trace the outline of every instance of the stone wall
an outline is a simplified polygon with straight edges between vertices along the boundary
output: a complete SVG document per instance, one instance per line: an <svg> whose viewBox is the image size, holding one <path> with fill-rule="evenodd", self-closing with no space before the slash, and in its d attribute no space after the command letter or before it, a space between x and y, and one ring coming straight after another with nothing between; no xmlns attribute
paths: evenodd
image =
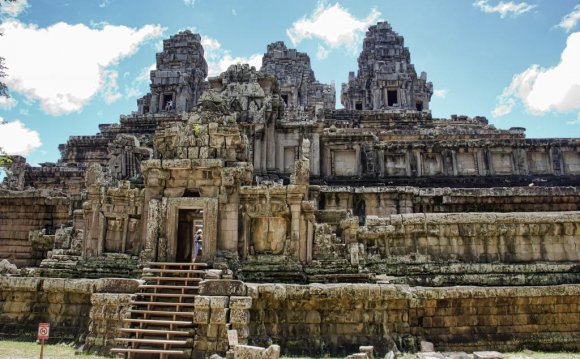
<svg viewBox="0 0 580 359"><path fill-rule="evenodd" d="M63 340L70 341L81 339L87 332L89 322L90 298L93 290L94 280L79 280L28 278L14 278L0 277L0 337L13 339L20 338L25 338L29 339L36 338L38 323L45 322L50 323L51 327L50 334L50 340L55 342Z"/></svg>
<svg viewBox="0 0 580 359"><path fill-rule="evenodd" d="M119 336L117 329L121 327L121 321L127 311L130 295L136 291L138 284L137 280L113 279L101 279L97 280L83 279L30 278L0 277L0 338L21 339L29 339L36 338L38 323L47 322L51 324L50 337L51 342L67 341L84 342L86 336L86 350L103 351L114 344L113 339Z"/></svg>
<svg viewBox="0 0 580 359"><path fill-rule="evenodd" d="M49 192L35 191L0 191L0 259L7 259L18 266L29 266L38 265L43 258L45 248L35 248L35 243L29 240L30 231L44 230L44 234L54 234L55 229L69 221L70 211L70 199L63 197L50 197Z"/></svg>
<svg viewBox="0 0 580 359"><path fill-rule="evenodd" d="M434 343L437 350L470 350L494 348L501 351L527 349L556 351L567 350L580 350L580 309L577 304L580 300L580 285L514 288L502 287L451 287L438 289L392 285L370 284L314 285L257 284L248 286L248 293L252 298L250 333L250 343L263 344L269 341L280 344L286 354L298 354L319 355L325 354L342 355L356 351L360 345L374 345L380 357L396 345L399 350L414 350L420 337Z"/></svg>

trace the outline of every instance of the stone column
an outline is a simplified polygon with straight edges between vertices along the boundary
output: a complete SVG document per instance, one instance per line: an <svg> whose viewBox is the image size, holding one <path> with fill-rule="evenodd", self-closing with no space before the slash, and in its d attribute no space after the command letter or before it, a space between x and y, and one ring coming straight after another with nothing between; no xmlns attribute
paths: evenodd
<svg viewBox="0 0 580 359"><path fill-rule="evenodd" d="M267 158L266 169L275 169L275 157L276 153L275 132L274 125L273 123L267 126Z"/></svg>
<svg viewBox="0 0 580 359"><path fill-rule="evenodd" d="M159 112L159 95L157 94L152 94L152 96L150 102L150 113L155 113Z"/></svg>
<svg viewBox="0 0 580 359"><path fill-rule="evenodd" d="M291 255L296 258L300 257L297 251L299 247L300 233L300 209L301 207L299 203L297 204L290 204L291 216Z"/></svg>
<svg viewBox="0 0 580 359"><path fill-rule="evenodd" d="M238 221L239 195L238 191L231 187L228 188L227 203L220 203L220 220L218 249L223 251L236 252L238 244Z"/></svg>
<svg viewBox="0 0 580 359"><path fill-rule="evenodd" d="M321 175L320 174L320 135L317 133L313 133L312 135L311 154L310 160L311 166L311 171L312 175L317 176Z"/></svg>
<svg viewBox="0 0 580 359"><path fill-rule="evenodd" d="M254 141L254 165L256 172L260 172L262 168L261 165L261 159L262 141L258 138L257 134L256 137Z"/></svg>

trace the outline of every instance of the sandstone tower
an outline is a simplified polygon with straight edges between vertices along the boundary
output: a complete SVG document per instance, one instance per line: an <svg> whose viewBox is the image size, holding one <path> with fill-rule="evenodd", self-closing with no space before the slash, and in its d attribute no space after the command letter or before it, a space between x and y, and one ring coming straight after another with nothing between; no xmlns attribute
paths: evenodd
<svg viewBox="0 0 580 359"><path fill-rule="evenodd" d="M412 63L409 49L404 46L404 38L393 30L388 22L382 22L370 27L364 39L362 52L358 59L359 70L355 77L354 71L349 74L348 82L342 86L341 104L347 109L360 110L400 109L415 109L420 111L429 109L429 102L433 93L433 84L427 81L427 75L424 71L418 76Z"/></svg>

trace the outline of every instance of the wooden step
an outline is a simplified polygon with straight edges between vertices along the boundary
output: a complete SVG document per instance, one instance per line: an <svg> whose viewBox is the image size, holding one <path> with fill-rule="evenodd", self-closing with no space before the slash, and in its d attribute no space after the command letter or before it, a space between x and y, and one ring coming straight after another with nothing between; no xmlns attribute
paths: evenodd
<svg viewBox="0 0 580 359"><path fill-rule="evenodd" d="M140 279L147 281L157 280L155 281L179 281L192 282L196 281L198 282L203 280L202 278L198 278L190 277L191 278L183 277L166 277L150 276L146 276Z"/></svg>
<svg viewBox="0 0 580 359"><path fill-rule="evenodd" d="M136 319L124 318L123 320L124 322L140 324L160 325L169 325L184 326L191 325L194 323L191 321L180 321L166 320L144 319Z"/></svg>
<svg viewBox="0 0 580 359"><path fill-rule="evenodd" d="M139 285L139 287L137 288L144 289L164 289L183 290L196 290L200 288L197 286L174 285L151 284L142 284L144 285Z"/></svg>
<svg viewBox="0 0 580 359"><path fill-rule="evenodd" d="M149 310L140 310L130 309L129 311L130 313L143 314L147 314L163 316L193 316L194 312L187 312L169 311Z"/></svg>
<svg viewBox="0 0 580 359"><path fill-rule="evenodd" d="M173 262L150 262L146 264L148 265L146 266L167 267L181 267L185 266L192 267L208 267L207 263L195 262L185 262L181 263Z"/></svg>
<svg viewBox="0 0 580 359"><path fill-rule="evenodd" d="M150 354L154 354L175 355L182 355L186 354L184 350L180 350L158 349L143 349L123 348L114 348L109 351L112 353L129 353Z"/></svg>
<svg viewBox="0 0 580 359"><path fill-rule="evenodd" d="M173 330L161 329L152 329L130 328L119 328L119 332L129 333L146 334L153 335L157 335L180 336L192 336L194 332L184 331Z"/></svg>
<svg viewBox="0 0 580 359"><path fill-rule="evenodd" d="M115 340L119 342L132 343L144 344L157 345L184 345L188 344L188 340L176 340L154 339L145 339L125 338L115 338Z"/></svg>
<svg viewBox="0 0 580 359"><path fill-rule="evenodd" d="M205 272L206 271L200 270L176 269L168 269L148 268L144 268L142 273L165 273L186 274L204 274Z"/></svg>
<svg viewBox="0 0 580 359"><path fill-rule="evenodd" d="M130 305L139 306L166 306L187 307L194 307L194 303L188 303L168 302L156 302L150 301L152 302L146 301L133 301L129 303Z"/></svg>
<svg viewBox="0 0 580 359"><path fill-rule="evenodd" d="M198 294L192 294L172 293L149 293L143 292L141 293L136 293L133 295L138 296L151 296L155 297L172 298L194 298L198 296Z"/></svg>

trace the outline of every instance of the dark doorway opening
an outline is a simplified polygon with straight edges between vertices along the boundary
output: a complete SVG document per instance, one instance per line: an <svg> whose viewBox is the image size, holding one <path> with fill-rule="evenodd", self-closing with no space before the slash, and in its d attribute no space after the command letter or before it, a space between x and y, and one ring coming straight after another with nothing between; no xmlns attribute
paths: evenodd
<svg viewBox="0 0 580 359"><path fill-rule="evenodd" d="M417 111L423 111L423 104L422 102L418 102L417 101L416 106Z"/></svg>
<svg viewBox="0 0 580 359"><path fill-rule="evenodd" d="M353 214L354 216L358 216L360 226L364 226L366 222L366 207L365 202L364 200L359 198L359 199L355 200L355 202L353 210Z"/></svg>
<svg viewBox="0 0 580 359"><path fill-rule="evenodd" d="M389 107L393 106L398 103L397 92L396 90L388 90L387 93L388 101L388 105Z"/></svg>
<svg viewBox="0 0 580 359"><path fill-rule="evenodd" d="M149 106L144 106L143 109L143 114L148 114L150 110Z"/></svg>
<svg viewBox="0 0 580 359"><path fill-rule="evenodd" d="M362 104L361 102L356 102L355 105L355 110L361 110L363 109Z"/></svg>
<svg viewBox="0 0 580 359"><path fill-rule="evenodd" d="M285 104L288 105L288 102L289 98L287 94L285 94L281 95L281 96Z"/></svg>
<svg viewBox="0 0 580 359"><path fill-rule="evenodd" d="M199 229L203 229L203 211L200 209L188 209L186 210L179 210L179 216L177 238L177 245L176 262L192 262L194 249L194 234ZM198 256L202 254L199 252Z"/></svg>
<svg viewBox="0 0 580 359"><path fill-rule="evenodd" d="M166 110L172 110L174 107L173 99L173 95L171 94L164 94L163 97L163 109Z"/></svg>

